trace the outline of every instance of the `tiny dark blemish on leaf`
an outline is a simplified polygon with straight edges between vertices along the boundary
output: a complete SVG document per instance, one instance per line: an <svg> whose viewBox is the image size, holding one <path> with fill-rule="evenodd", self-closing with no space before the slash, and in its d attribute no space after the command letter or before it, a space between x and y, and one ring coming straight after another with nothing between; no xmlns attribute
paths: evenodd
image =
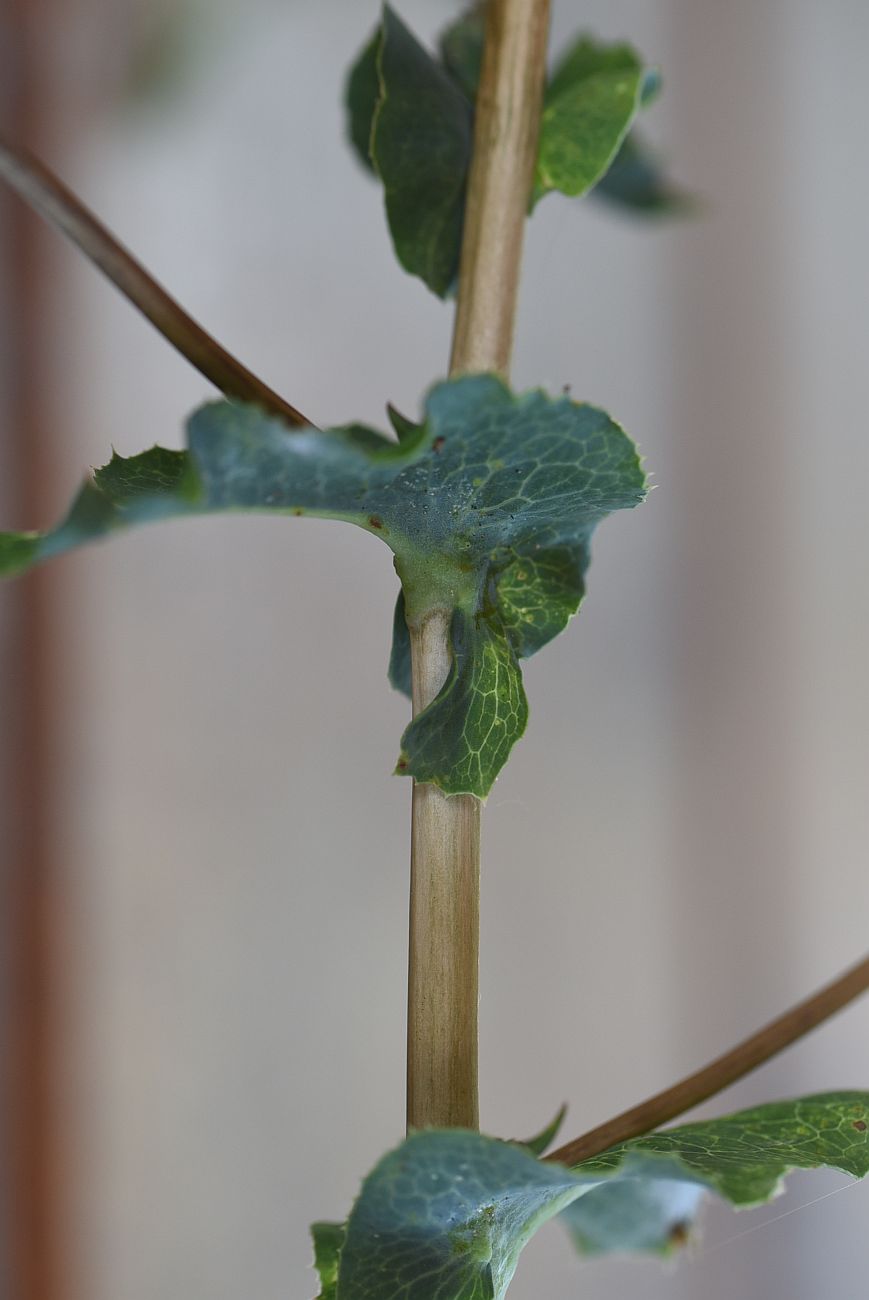
<svg viewBox="0 0 869 1300"><path fill-rule="evenodd" d="M373 515L368 519L369 526L375 529L382 530L384 527L383 522L379 516Z"/></svg>
<svg viewBox="0 0 869 1300"><path fill-rule="evenodd" d="M861 1133L867 1129L867 1125L865 1121L861 1120L858 1120L853 1122L853 1128Z"/></svg>
<svg viewBox="0 0 869 1300"><path fill-rule="evenodd" d="M400 758L397 764L397 768L401 770L406 769L407 765L407 760L403 758Z"/></svg>
<svg viewBox="0 0 869 1300"><path fill-rule="evenodd" d="M432 448L435 453L439 453L445 444L445 436L439 435L434 440L432 444Z"/></svg>
<svg viewBox="0 0 869 1300"><path fill-rule="evenodd" d="M671 1226L668 1233L668 1243L674 1247L681 1247L687 1244L690 1236L690 1225L688 1221L684 1220L680 1220Z"/></svg>
<svg viewBox="0 0 869 1300"><path fill-rule="evenodd" d="M292 514L295 516L303 516L304 512L303 508L298 507L293 509Z"/></svg>

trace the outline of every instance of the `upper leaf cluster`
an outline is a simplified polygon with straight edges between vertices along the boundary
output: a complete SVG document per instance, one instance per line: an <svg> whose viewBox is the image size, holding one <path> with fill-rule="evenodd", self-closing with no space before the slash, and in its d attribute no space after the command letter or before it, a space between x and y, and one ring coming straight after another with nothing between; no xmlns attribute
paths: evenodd
<svg viewBox="0 0 869 1300"><path fill-rule="evenodd" d="M352 68L347 87L348 132L358 156L383 182L388 223L399 262L442 298L451 291L457 280L467 182L472 150L474 109L481 67L483 43L483 8L480 4L446 30L440 41L439 56L431 55L387 4L380 25ZM624 207L644 213L673 211L684 205L683 197L670 185L651 151L631 128L638 111L652 100L660 85L656 71L645 69L637 53L626 43L604 44L582 35L562 56L547 83L532 203L553 189L574 197L589 191Z"/></svg>

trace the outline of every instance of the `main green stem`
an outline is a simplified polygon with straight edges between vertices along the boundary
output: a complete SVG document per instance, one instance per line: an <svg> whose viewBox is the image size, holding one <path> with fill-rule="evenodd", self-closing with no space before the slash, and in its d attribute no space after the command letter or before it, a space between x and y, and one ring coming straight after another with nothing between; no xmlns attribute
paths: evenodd
<svg viewBox="0 0 869 1300"><path fill-rule="evenodd" d="M479 886L480 802L472 796L446 796L432 784L413 784L408 1005L407 1128L440 1127L478 1128ZM450 374L495 370L507 378L510 364L524 229L535 164L544 83L550 0L488 0L484 52L477 102L473 159L470 172ZM428 706L443 685L451 666L450 610L437 610L411 629L414 714Z"/></svg>

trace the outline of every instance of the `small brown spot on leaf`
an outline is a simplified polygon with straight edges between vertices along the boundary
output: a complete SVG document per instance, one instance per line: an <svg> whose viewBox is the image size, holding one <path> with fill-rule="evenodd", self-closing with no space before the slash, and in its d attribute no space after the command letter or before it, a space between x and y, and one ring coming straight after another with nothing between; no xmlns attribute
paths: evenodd
<svg viewBox="0 0 869 1300"><path fill-rule="evenodd" d="M432 444L432 448L435 453L439 453L442 449L445 443L445 438L439 435L434 440Z"/></svg>
<svg viewBox="0 0 869 1300"><path fill-rule="evenodd" d="M861 1133L867 1129L867 1124L862 1120L858 1120L853 1122L853 1128Z"/></svg>
<svg viewBox="0 0 869 1300"><path fill-rule="evenodd" d="M669 1245L675 1248L681 1247L687 1244L690 1236L690 1225L688 1221L683 1220L675 1223L670 1227L668 1234L668 1241Z"/></svg>
<svg viewBox="0 0 869 1300"><path fill-rule="evenodd" d="M379 516L373 515L369 517L368 523L370 527L378 530L382 530L384 526L382 521Z"/></svg>
<svg viewBox="0 0 869 1300"><path fill-rule="evenodd" d="M292 514L295 516L301 516L305 513L303 509L298 507L293 509Z"/></svg>
<svg viewBox="0 0 869 1300"><path fill-rule="evenodd" d="M403 758L400 758L397 763L397 770L405 770L407 766L407 760Z"/></svg>

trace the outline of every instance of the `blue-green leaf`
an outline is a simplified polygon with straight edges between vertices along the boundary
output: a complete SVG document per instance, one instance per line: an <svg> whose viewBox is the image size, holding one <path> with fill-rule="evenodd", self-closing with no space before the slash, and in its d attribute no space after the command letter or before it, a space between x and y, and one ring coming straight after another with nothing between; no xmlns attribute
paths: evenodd
<svg viewBox="0 0 869 1300"><path fill-rule="evenodd" d="M697 209L697 200L673 184L660 161L636 130L629 133L608 170L593 189L592 195L630 212L653 216L669 216L688 215Z"/></svg>
<svg viewBox="0 0 869 1300"><path fill-rule="evenodd" d="M688 1242L705 1190L702 1185L670 1178L660 1179L640 1176L619 1178L599 1185L570 1204L560 1216L576 1247L582 1254L597 1255L611 1253L669 1255Z"/></svg>
<svg viewBox="0 0 869 1300"><path fill-rule="evenodd" d="M116 456L86 483L66 520L46 534L0 534L0 573L11 573L109 532L158 518L218 512L257 511L334 518L354 523L382 539L392 549L403 590L391 667L392 681L406 691L410 674L407 622L418 623L434 611L453 612L453 669L439 696L414 719L403 738L399 770L439 785L446 793L485 796L525 725L527 710L517 659L535 652L562 628L581 600L592 532L602 517L643 499L645 480L634 445L603 410L534 391L517 397L495 376L477 374L436 385L428 396L421 424L398 416L401 442L357 424L322 432L307 428L293 430L254 407L235 402L212 403L194 414L188 425L189 453L155 449L127 460Z"/></svg>
<svg viewBox="0 0 869 1300"><path fill-rule="evenodd" d="M541 1224L559 1213L584 1251L667 1253L686 1239L701 1196L712 1190L736 1206L756 1205L776 1194L790 1169L828 1166L862 1178L869 1170L869 1093L828 1094L759 1107L720 1119L683 1126L634 1140L572 1170L536 1159L520 1147L462 1130L429 1130L413 1134L380 1162L366 1180L349 1219L339 1268L337 1300L502 1300L524 1246Z"/></svg>
<svg viewBox="0 0 869 1300"><path fill-rule="evenodd" d="M430 1130L412 1134L402 1146L384 1158L368 1178L349 1218L339 1274L338 1300L459 1300L500 1300L512 1277L521 1249L536 1229L578 1195L576 1176L558 1166L543 1164L518 1147L459 1130Z"/></svg>

